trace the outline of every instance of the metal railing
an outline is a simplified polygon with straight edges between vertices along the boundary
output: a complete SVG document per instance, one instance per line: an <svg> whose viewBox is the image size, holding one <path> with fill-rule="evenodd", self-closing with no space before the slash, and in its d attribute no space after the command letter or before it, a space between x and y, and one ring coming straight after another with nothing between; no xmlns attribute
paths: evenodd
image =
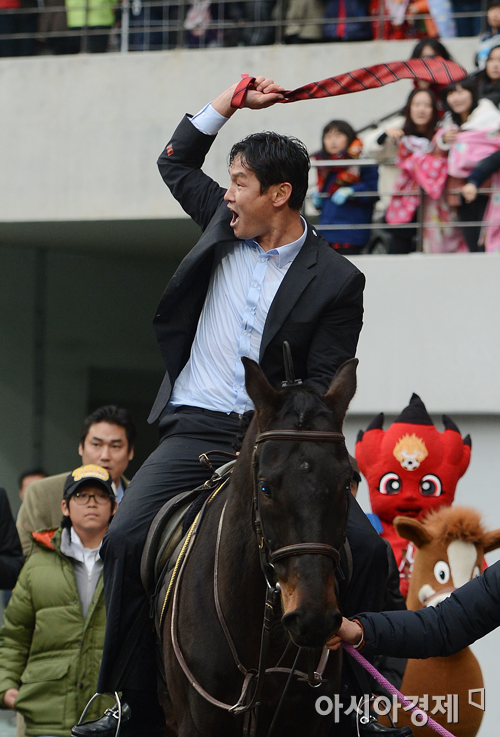
<svg viewBox="0 0 500 737"><path fill-rule="evenodd" d="M384 38L384 24L392 19L385 14L383 1L378 2L381 9L378 14L352 18L327 18L323 17L302 19L287 17L287 0L229 0L222 2L207 3L184 0L123 0L114 4L105 4L105 0L82 0L80 4L74 3L44 6L44 2L57 2L57 0L26 0L39 3L36 7L0 9L0 55L27 55L22 53L5 53L6 45L29 41L34 42L32 53L39 53L62 39L73 39L73 50L84 52L93 50L89 38L111 38L110 49L125 52L132 50L150 50L192 47L280 44L297 40L287 32L292 26L298 30L315 25L318 30L314 41L336 41L330 37L321 37L324 27L340 23L345 26L353 23L365 25L366 38L356 40L370 40L373 35ZM482 0L483 10L450 14L455 19L480 19L482 31L486 30L486 0ZM96 27L95 15L104 10L112 10L116 21ZM66 14L83 13L84 18L81 25L68 28ZM412 15L412 21L433 19L429 14ZM50 27L57 20L57 29ZM64 42L59 47L64 51Z"/></svg>
<svg viewBox="0 0 500 737"><path fill-rule="evenodd" d="M389 223L382 219L373 219L371 223L355 224L322 224L316 223L316 227L323 232L353 230L357 231L361 230L370 231L368 241L362 252L367 253L372 253L373 240L377 233L404 230L416 230L415 252L425 252L424 236L427 229L444 228L461 228L480 227L484 228L500 226L500 221L469 221L427 222L424 201L425 192L421 187L417 187L413 190L401 192L368 191L356 192L350 195L350 199L373 197L378 199L386 196L397 197L415 195L419 197L419 203L416 220L406 223ZM386 165L395 165L395 160L380 160L365 158L363 159L331 160L319 160L315 159L311 161L312 168L322 168L364 167ZM488 187L477 188L477 194L490 194L498 193L499 189ZM445 186L444 195L460 195L462 189L456 188L449 188ZM312 202L313 190L310 190L306 199L308 205L314 207ZM327 199L329 194L319 194L320 198Z"/></svg>

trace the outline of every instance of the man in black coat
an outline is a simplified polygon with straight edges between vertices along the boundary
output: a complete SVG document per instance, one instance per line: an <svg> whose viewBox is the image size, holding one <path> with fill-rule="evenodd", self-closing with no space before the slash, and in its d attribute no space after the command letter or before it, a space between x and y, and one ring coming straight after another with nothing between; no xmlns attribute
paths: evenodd
<svg viewBox="0 0 500 737"><path fill-rule="evenodd" d="M338 367L355 353L362 324L364 276L351 263L336 253L299 214L308 188L309 156L301 142L273 133L258 133L233 146L230 156L230 188L219 187L201 168L218 130L236 110L231 106L232 86L196 116L184 117L158 161L161 175L177 200L203 231L199 241L181 263L162 296L154 324L167 369L149 420L160 420L160 444L133 479L102 545L107 613L107 628L98 692L122 690L125 701L132 707L132 718L126 726L126 735L160 735L163 720L155 700L156 676L153 638L144 637L139 658L129 657L133 648L126 642L129 631L151 632L147 620L137 628L147 609L139 575L141 553L152 517L170 497L203 483L210 474L199 464L198 455L208 450L232 451L239 433L241 417L253 409L245 390L242 355L258 360L269 381L277 387L284 378L282 342L289 341L297 376L325 392ZM362 608L381 609L387 568L386 548L353 500L348 531L356 569L344 611L352 613ZM260 110L281 100L280 88L272 81L259 76L246 99L246 107ZM73 737L114 734L115 720L109 714L97 723L74 727Z"/></svg>
<svg viewBox="0 0 500 737"><path fill-rule="evenodd" d="M18 576L24 562L21 546L5 489L0 488L0 589L9 590L14 588Z"/></svg>

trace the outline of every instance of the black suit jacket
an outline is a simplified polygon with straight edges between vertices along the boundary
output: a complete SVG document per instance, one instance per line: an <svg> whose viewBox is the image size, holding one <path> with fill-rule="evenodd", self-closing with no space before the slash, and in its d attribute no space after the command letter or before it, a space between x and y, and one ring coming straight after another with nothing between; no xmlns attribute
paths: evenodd
<svg viewBox="0 0 500 737"><path fill-rule="evenodd" d="M6 491L0 487L0 589L12 589L15 585L19 573L24 563L24 558L15 523L11 511Z"/></svg>
<svg viewBox="0 0 500 737"><path fill-rule="evenodd" d="M269 381L277 387L284 378L282 343L286 340L290 343L297 377L315 383L325 391L338 366L355 354L359 334L362 326L364 277L348 260L337 254L323 238L309 225L306 241L285 276L270 307L264 329L259 358L261 366ZM174 196L203 231L196 245L182 261L163 293L154 321L155 332L166 364L167 370L149 418L152 423L161 415L168 401L173 384L188 359L209 283L216 244L227 243L230 249L236 240L230 225L231 214L223 198L226 191L200 169L215 137L206 135L197 130L186 115L158 160L161 175Z"/></svg>

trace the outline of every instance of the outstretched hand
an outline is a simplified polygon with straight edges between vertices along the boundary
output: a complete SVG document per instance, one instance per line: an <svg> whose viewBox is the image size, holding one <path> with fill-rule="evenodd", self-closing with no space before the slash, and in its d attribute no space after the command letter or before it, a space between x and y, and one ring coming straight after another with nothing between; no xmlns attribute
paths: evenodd
<svg viewBox="0 0 500 737"><path fill-rule="evenodd" d="M331 638L326 644L326 647L330 650L338 650L343 640L354 646L359 643L363 635L363 631L361 627L357 622L349 620L343 617L341 626L336 635Z"/></svg>
<svg viewBox="0 0 500 737"><path fill-rule="evenodd" d="M272 79L261 76L255 78L254 84L250 87L247 93L244 107L256 110L266 108L284 100L284 88L276 83ZM236 108L231 106L231 101L238 83L235 83L216 98L212 103L212 107L224 117L229 118L236 112Z"/></svg>

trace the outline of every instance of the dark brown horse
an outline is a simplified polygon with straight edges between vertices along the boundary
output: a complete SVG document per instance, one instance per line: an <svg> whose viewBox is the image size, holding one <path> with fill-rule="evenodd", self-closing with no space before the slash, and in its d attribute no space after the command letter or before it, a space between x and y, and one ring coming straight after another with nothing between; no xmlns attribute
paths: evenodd
<svg viewBox="0 0 500 737"><path fill-rule="evenodd" d="M319 696L338 693L341 653L331 653L318 688L311 688L325 642L337 631L341 621L335 590L335 573L345 535L352 472L341 430L346 411L356 389L356 360L347 361L338 371L326 395L301 385L274 391L255 362L245 358L246 387L256 409L228 488L210 501L176 587L163 628L165 669L168 693L164 704L168 734L186 737L240 737L244 734L266 737L288 680L290 684L273 726L272 737L321 737L326 735L333 715L321 716L314 707ZM252 701L261 703L260 708L246 709ZM299 674L289 675L294 665Z"/></svg>

